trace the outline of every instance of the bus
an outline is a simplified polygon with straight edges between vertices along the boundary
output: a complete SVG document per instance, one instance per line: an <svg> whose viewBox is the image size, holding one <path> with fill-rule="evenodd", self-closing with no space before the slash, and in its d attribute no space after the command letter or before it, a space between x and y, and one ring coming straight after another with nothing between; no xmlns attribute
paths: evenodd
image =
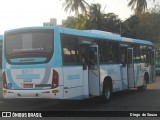
<svg viewBox="0 0 160 120"><path fill-rule="evenodd" d="M95 30L77 30L60 27L26 27L28 28L23 28L6 31L4 36L3 69L2 73L3 81L3 95L4 99L38 98L45 99L78 99L78 100L100 96L103 102L109 102L113 92L124 90L128 90L132 88L136 88L141 91L146 90L147 84L155 82L155 53L152 42L129 38L122 37L117 34Z"/></svg>

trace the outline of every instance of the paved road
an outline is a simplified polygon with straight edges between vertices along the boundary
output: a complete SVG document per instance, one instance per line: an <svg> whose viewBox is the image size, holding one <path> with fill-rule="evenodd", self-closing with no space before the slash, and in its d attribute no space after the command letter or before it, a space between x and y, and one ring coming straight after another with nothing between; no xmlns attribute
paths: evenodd
<svg viewBox="0 0 160 120"><path fill-rule="evenodd" d="M32 101L34 100L24 101L20 100L12 102L13 103L6 103L0 100L0 111L160 111L160 77L158 77L157 82L153 84L149 85L148 85L147 89L149 89L145 92L138 92L134 89L129 91L118 92L113 94L113 97L111 102L107 104L103 104L99 103L97 99L86 100L82 101L52 101L48 100L42 101ZM0 89L0 97L2 97L2 92Z"/></svg>

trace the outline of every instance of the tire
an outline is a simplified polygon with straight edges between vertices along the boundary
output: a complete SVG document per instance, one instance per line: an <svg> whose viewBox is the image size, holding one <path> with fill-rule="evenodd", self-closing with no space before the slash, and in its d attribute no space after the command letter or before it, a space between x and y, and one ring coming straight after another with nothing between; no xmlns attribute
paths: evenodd
<svg viewBox="0 0 160 120"><path fill-rule="evenodd" d="M112 90L111 83L110 82L106 82L105 84L104 82L103 88L102 101L103 103L107 103L110 102L112 94Z"/></svg>
<svg viewBox="0 0 160 120"><path fill-rule="evenodd" d="M147 84L145 78L144 80L144 84L141 86L137 87L137 90L140 91L146 91L147 89Z"/></svg>

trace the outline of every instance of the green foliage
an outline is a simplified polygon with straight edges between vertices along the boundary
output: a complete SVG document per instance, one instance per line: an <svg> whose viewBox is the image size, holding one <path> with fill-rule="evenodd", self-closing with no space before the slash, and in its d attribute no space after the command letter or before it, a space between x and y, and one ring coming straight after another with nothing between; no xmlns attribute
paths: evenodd
<svg viewBox="0 0 160 120"><path fill-rule="evenodd" d="M63 24L64 28L65 27L76 29L94 29L106 31L117 33L119 33L120 29L121 20L118 17L118 16L113 13L111 13L105 14L101 9L101 5L99 4L92 4L90 7L89 12L88 10L87 15L81 15L83 14L76 16L78 17L68 17L66 21Z"/></svg>
<svg viewBox="0 0 160 120"><path fill-rule="evenodd" d="M85 16L81 15L80 15L77 17L69 16L65 22L63 24L64 27L75 29L84 30L85 28L85 26L87 19Z"/></svg>
<svg viewBox="0 0 160 120"><path fill-rule="evenodd" d="M159 42L160 44L160 7L159 5L155 5L155 7L145 12L147 5L146 7L146 2L144 7L141 6L139 10L141 10L140 14L136 14L132 16L123 22L118 18L118 16L113 13L107 13L109 14L103 13L105 12L101 10L101 5L99 4L92 4L86 12L86 14L79 14L74 17L68 17L66 21L63 24L63 26L70 28L77 29L82 29L80 30L87 29L95 29L100 30L117 33L122 33L122 36L133 38L143 39L147 40L151 40L151 41L156 43ZM139 0L130 0L130 6L131 4L134 9L136 5L140 6L146 0L142 0L141 3L137 3L141 1ZM70 0L65 0L68 1L72 1ZM75 1L77 0L73 0Z"/></svg>
<svg viewBox="0 0 160 120"><path fill-rule="evenodd" d="M110 32L119 33L120 31L120 27L121 21L118 17L118 16L113 13L107 13L109 14L103 13L105 12L101 10L101 5L99 4L92 4L88 13L88 18L86 24L86 29L94 29L106 31Z"/></svg>
<svg viewBox="0 0 160 120"><path fill-rule="evenodd" d="M102 28L102 23L105 16L106 15L102 12L101 11L101 5L99 4L92 4L90 7L89 11L87 15L88 20L87 21L86 25L86 29L97 29L101 30Z"/></svg>
<svg viewBox="0 0 160 120"><path fill-rule="evenodd" d="M133 38L134 38L138 37L136 35L137 27L140 22L140 20L139 16L134 15L132 16L126 20L122 23L122 36Z"/></svg>
<svg viewBox="0 0 160 120"><path fill-rule="evenodd" d="M135 11L135 14L140 14L144 13L147 7L147 1L145 0L130 0L128 4L129 7L131 7L131 9Z"/></svg>
<svg viewBox="0 0 160 120"><path fill-rule="evenodd" d="M155 6L155 7L142 14L140 15L142 16L136 15L132 16L125 21L123 23L123 27L122 29L123 33L122 35L126 37L137 38L141 39L150 40L155 43L160 42L160 23L159 25L160 21L160 6L158 5Z"/></svg>
<svg viewBox="0 0 160 120"><path fill-rule="evenodd" d="M75 15L79 15L81 12L86 14L87 13L87 9L89 6L89 4L84 0L65 0L63 4L62 5L62 6L67 13L67 11L71 12L75 12Z"/></svg>
<svg viewBox="0 0 160 120"><path fill-rule="evenodd" d="M141 20L139 24L138 23L137 32L137 37L139 38L151 40L154 42L160 42L160 6L158 6L156 5L155 7L142 15L141 16Z"/></svg>

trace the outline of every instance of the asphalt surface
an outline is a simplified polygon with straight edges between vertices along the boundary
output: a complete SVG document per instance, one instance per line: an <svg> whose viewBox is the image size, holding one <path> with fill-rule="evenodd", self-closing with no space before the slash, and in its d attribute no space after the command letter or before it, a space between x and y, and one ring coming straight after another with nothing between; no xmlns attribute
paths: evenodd
<svg viewBox="0 0 160 120"><path fill-rule="evenodd" d="M2 101L2 90L0 90L0 111L59 111L63 114L64 111L111 111L131 111L129 112L136 111L160 111L160 77L157 77L157 82L149 85L147 87L147 91L143 92L139 92L135 89L125 91L117 92L113 94L112 100L110 103L104 104L100 103L100 100L96 98L87 100L77 101L62 101L42 100L38 101L32 100L19 100L10 102L6 102ZM157 120L159 119L155 118L153 118Z"/></svg>
<svg viewBox="0 0 160 120"><path fill-rule="evenodd" d="M49 100L42 100L38 101L32 100L19 100L8 103L3 102L1 98L2 98L2 90L0 90L0 111L4 110L8 111L9 110L18 110L22 111L24 110L31 111L29 110L42 111L63 111L67 110L72 111L145 111L143 110L150 111L160 111L160 103L159 105L160 97L160 77L157 77L157 82L149 85L147 87L147 91L143 92L139 92L135 89L124 91L114 93L111 102L106 104L101 104L99 99L97 98L87 100L77 101L63 101L53 100L55 101Z"/></svg>

